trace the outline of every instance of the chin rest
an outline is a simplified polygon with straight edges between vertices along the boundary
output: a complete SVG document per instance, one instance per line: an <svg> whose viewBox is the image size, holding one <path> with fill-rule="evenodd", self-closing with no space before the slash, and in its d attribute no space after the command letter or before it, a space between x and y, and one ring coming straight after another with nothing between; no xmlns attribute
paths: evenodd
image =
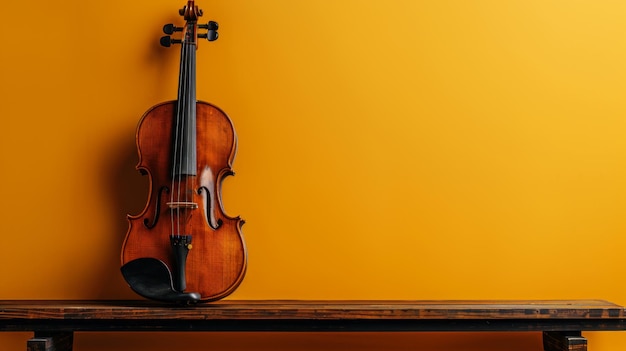
<svg viewBox="0 0 626 351"><path fill-rule="evenodd" d="M200 294L193 292L181 292L174 289L171 271L163 261L153 258L139 258L124 264L121 268L122 275L133 291L142 296L149 299L166 302L172 302L186 304L195 303L201 300Z"/></svg>

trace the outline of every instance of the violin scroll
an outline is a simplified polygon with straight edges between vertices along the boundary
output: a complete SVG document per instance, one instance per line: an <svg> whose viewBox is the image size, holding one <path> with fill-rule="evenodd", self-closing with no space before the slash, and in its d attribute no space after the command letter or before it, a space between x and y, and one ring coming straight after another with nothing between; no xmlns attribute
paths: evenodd
<svg viewBox="0 0 626 351"><path fill-rule="evenodd" d="M200 9L194 4L194 0L189 0L187 5L180 9L179 10L179 14L184 17L185 21L193 21L197 20L197 18L203 15L203 11Z"/></svg>
<svg viewBox="0 0 626 351"><path fill-rule="evenodd" d="M187 22L190 26L187 30L187 34L183 35L184 39L172 39L170 36L176 32L181 32L186 29L182 27L177 27L172 24L165 24L162 31L168 35L161 37L160 44L165 47L169 47L173 44L182 44L186 39L194 43L196 38L206 39L209 41L213 41L217 40L219 35L217 31L219 27L218 23L214 21L210 21L206 24L197 24L197 19L203 15L203 11L196 6L193 1L189 1L186 6L179 10L179 14L184 17ZM197 29L204 29L208 31L205 33L197 33Z"/></svg>

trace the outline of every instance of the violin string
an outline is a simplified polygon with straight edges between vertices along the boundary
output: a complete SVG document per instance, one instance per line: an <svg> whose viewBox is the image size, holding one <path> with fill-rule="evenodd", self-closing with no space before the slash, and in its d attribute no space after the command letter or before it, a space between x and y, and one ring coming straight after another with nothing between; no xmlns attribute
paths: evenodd
<svg viewBox="0 0 626 351"><path fill-rule="evenodd" d="M190 107L191 103L190 98L191 91L190 86L190 65L189 61L192 55L192 50L191 45L188 40L185 45L186 49L185 58L185 91L184 98L185 102L184 106L185 110L184 118L182 120L181 136L183 140L182 144L184 146L181 151L181 168L179 184L179 192L183 193L181 201L187 202L189 194L188 189L188 185L189 181L188 177L189 165L189 147L188 143L190 142L189 127L191 115L190 112ZM182 206L180 210L184 215L187 210L186 205ZM184 219L185 218L180 219L181 215L179 212L179 227ZM184 188L181 188L181 183L183 183L183 178L185 178L184 184ZM179 229L179 234L184 234L180 227Z"/></svg>
<svg viewBox="0 0 626 351"><path fill-rule="evenodd" d="M196 125L197 121L196 110L196 52L197 47L196 30L194 27L194 35L192 38L192 44L190 48L189 70L190 74L189 81L190 84L189 89L189 123L193 125L188 126L190 133L196 133ZM191 172L190 179L196 174L195 168L196 166L196 151L197 144L196 135L189 135L190 140L193 140L191 147L194 148L191 152L187 154L187 165L186 169L194 171ZM193 201L193 197L194 192L193 190L195 182L190 181L186 183L187 185L187 194L192 197L190 200ZM189 231L193 230L190 226ZM190 207L189 211L193 211Z"/></svg>
<svg viewBox="0 0 626 351"><path fill-rule="evenodd" d="M172 167L171 182L170 202L174 203L179 200L180 194L180 189L176 187L177 181L179 185L181 171L179 159L179 152L181 152L181 125L184 101L184 89L183 84L184 80L185 60L185 44L184 41L181 45L181 53L179 73L178 98L176 112L176 119L174 122L175 127L174 134ZM179 227L178 220L176 214L176 206L172 205L170 208L171 230L171 234L174 235Z"/></svg>
<svg viewBox="0 0 626 351"><path fill-rule="evenodd" d="M184 178L195 175L195 150L189 150L190 147L196 148L196 136L190 134L195 132L193 125L196 121L195 71L195 36L190 34L191 29L188 25L182 42L177 109L176 113L172 176L172 191L169 199L174 205L170 206L171 228L171 234L182 235L182 223L185 219L181 217L181 213L188 210L186 203L193 201L193 186L192 182L187 179L183 182Z"/></svg>
<svg viewBox="0 0 626 351"><path fill-rule="evenodd" d="M193 182L189 180L195 173L195 150L190 150L196 146L195 135L191 134L195 132L195 90L195 25L190 25L189 31L191 35L188 36L185 45L185 60L184 58L185 70L184 84L185 88L184 97L185 105L184 103L185 113L182 118L181 139L181 145L185 146L181 148L180 163L182 170L179 174L179 194L182 192L182 200L179 195L179 200L186 203L179 210L178 229L178 234L189 234L182 232L181 223L186 220L186 211L191 211L187 204L193 201ZM185 178L184 183L184 188L181 188L182 179ZM181 218L181 210L185 218ZM186 229L191 231L191 228Z"/></svg>
<svg viewBox="0 0 626 351"><path fill-rule="evenodd" d="M188 150L186 149L189 136L187 132L188 128L189 118L188 108L189 108L189 58L190 52L189 42L187 39L184 44L184 57L183 61L184 65L184 86L182 110L183 111L180 123L180 138L179 165L177 190L178 194L178 198L177 200L179 203L187 200L186 184L182 189L183 178L187 176L186 175L188 169L187 164ZM185 207L180 205L179 204L177 218L177 234L182 235L182 224L181 212L185 212Z"/></svg>

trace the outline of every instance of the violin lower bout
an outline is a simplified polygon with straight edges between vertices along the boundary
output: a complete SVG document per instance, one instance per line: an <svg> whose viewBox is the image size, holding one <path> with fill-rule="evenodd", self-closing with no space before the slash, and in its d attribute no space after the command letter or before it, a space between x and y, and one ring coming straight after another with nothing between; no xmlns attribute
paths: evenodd
<svg viewBox="0 0 626 351"><path fill-rule="evenodd" d="M149 177L150 184L149 197L145 208L138 216L128 215L129 229L122 248L121 261L122 265L139 258L153 258L163 261L175 276L180 258L176 259L175 249L172 245L171 236L189 236L191 241L184 263L184 281L185 291L198 293L204 302L221 299L234 291L242 281L246 271L247 257L245 244L241 231L244 221L238 217L230 217L224 213L221 198L221 185L225 177L233 174L231 167L236 152L237 140L232 122L224 112L213 105L200 101L196 105L196 171L193 175L176 174L172 170L175 129L176 101L158 104L146 112L139 122L136 139L139 156L138 170Z"/></svg>
<svg viewBox="0 0 626 351"><path fill-rule="evenodd" d="M212 301L220 299L232 293L239 285L243 279L246 268L246 250L240 231L243 220L237 220L221 221L219 228L213 229L205 225L203 230L191 230L181 234L191 236L190 247L185 262L185 292L195 292L201 295L201 301ZM122 265L135 259L147 257L159 259L164 262L173 273L176 281L177 266L171 240L169 226L157 226L151 229L146 228L143 218L129 219L130 227L124 245L122 257ZM160 219L167 222L168 216ZM192 218L202 218L193 214Z"/></svg>

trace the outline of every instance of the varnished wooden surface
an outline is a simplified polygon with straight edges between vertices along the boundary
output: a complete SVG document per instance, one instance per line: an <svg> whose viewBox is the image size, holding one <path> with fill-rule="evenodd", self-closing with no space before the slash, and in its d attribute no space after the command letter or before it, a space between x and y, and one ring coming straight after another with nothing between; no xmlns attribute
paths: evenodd
<svg viewBox="0 0 626 351"><path fill-rule="evenodd" d="M140 160L137 168L149 176L150 191L146 206L140 214L129 216L129 228L122 247L121 258L122 265L138 258L149 257L158 259L166 263L171 270L175 265L172 261L170 237L172 233L171 223L177 223L181 228L179 234L189 234L193 236L193 249L189 251L186 262L186 275L187 291L199 293L203 301L217 300L231 294L244 279L247 263L246 245L241 230L242 218L228 216L223 210L221 195L221 185L225 177L232 174L231 167L236 153L237 137L231 120L221 109L208 103L199 101L196 107L196 132L199 145L197 152L196 177L185 178L173 180L171 167L174 123L176 112L176 103L171 101L156 105L143 116L138 126L136 137ZM179 211L172 212L167 204L174 200L196 203L197 207L183 219L171 216ZM180 198L171 198L165 189L184 188ZM218 222L222 223L215 230L206 224L213 223L216 227ZM210 189L209 194L205 191L200 189ZM151 225L146 226L144 220Z"/></svg>
<svg viewBox="0 0 626 351"><path fill-rule="evenodd" d="M175 306L142 301L42 301L13 300L0 302L0 320L15 319L125 319L129 320L154 319L216 320L283 319L304 319L325 320L348 319L356 320L365 319L573 319L624 319L624 307L602 300L489 301L283 301L279 300L247 301L235 301L225 300L213 303L188 306Z"/></svg>
<svg viewBox="0 0 626 351"><path fill-rule="evenodd" d="M320 331L340 332L469 331L543 331L544 349L548 351L587 350L587 340L581 335L583 331L599 330L606 331L626 330L624 307L604 300L499 301L271 301L246 301L224 300L214 303L189 306L177 306L158 304L148 301L43 301L14 300L0 302L0 331L34 331L35 336L28 341L28 349L71 351L74 332L89 331L289 331L311 332Z"/></svg>
<svg viewBox="0 0 626 351"><path fill-rule="evenodd" d="M543 331L626 330L624 307L603 300L513 301L266 301L244 301L224 300L213 303L190 306L176 306L159 304L147 301L36 301L14 300L0 302L0 331L248 331Z"/></svg>

